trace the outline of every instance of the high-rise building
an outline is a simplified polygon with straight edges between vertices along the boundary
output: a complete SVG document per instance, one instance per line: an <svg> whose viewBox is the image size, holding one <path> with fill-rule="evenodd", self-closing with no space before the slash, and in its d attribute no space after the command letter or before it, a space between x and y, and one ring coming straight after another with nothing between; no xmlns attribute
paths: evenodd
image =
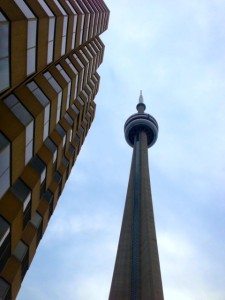
<svg viewBox="0 0 225 300"><path fill-rule="evenodd" d="M150 115L144 112L146 108L141 93L137 107L137 113L129 117L125 124L124 128L126 141L133 149L133 154L129 181L123 218L117 254L109 298L111 300L163 300L163 293L160 269L153 210L148 163L148 147L151 147L157 139L158 131L158 125L156 120Z"/></svg>
<svg viewBox="0 0 225 300"><path fill-rule="evenodd" d="M106 30L108 25L109 11L103 0L0 0L0 7L0 299L15 299L25 274L31 263L37 247L60 196L95 115L95 104L94 99L99 87L99 76L96 71L103 58L104 46L99 37L102 32Z"/></svg>

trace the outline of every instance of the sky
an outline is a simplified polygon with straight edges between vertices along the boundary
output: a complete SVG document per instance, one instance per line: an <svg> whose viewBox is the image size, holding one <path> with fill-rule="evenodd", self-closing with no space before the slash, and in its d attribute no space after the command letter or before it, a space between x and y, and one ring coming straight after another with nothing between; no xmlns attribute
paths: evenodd
<svg viewBox="0 0 225 300"><path fill-rule="evenodd" d="M225 184L225 116L225 64L225 4L223 0L139 0L107 0L106 3L111 11L109 29L101 37L105 45L105 51L103 63L99 69L101 80L99 92L96 98L97 108L96 117L87 137L59 202L24 280L17 300L104 300L108 298L117 248L127 187L132 151L125 141L123 131L124 121L134 112L139 95L139 90L142 89L147 111L155 117L159 124L159 135L156 144L149 150L150 172L155 217L164 295L166 300L225 300L225 241Z"/></svg>

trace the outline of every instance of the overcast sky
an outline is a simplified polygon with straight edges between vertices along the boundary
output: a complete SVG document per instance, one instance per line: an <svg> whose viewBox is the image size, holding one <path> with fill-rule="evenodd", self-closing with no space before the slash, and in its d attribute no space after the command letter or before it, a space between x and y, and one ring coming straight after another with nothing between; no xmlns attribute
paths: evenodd
<svg viewBox="0 0 225 300"><path fill-rule="evenodd" d="M149 150L150 172L164 294L166 300L225 300L225 132L225 28L225 0L126 0L109 0L105 2L111 11L109 30L101 36L106 47L103 64L99 70L101 77L100 89L96 98L97 108L96 117L87 137L53 216L23 283L18 300L104 300L108 298L121 224L131 160L132 149L126 144L123 133L123 126L127 117L134 112L140 89L142 89L147 109L159 122L159 138L155 145Z"/></svg>

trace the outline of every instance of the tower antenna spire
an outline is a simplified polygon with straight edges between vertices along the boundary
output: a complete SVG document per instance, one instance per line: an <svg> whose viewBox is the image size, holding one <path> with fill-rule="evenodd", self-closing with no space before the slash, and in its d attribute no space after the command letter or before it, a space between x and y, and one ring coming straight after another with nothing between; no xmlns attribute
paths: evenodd
<svg viewBox="0 0 225 300"><path fill-rule="evenodd" d="M144 113L144 112L146 108L145 104L144 103L143 95L142 94L142 90L140 90L139 102L138 103L136 107L139 114L140 113Z"/></svg>
<svg viewBox="0 0 225 300"><path fill-rule="evenodd" d="M140 90L139 103L144 103L143 95L142 94L142 90Z"/></svg>

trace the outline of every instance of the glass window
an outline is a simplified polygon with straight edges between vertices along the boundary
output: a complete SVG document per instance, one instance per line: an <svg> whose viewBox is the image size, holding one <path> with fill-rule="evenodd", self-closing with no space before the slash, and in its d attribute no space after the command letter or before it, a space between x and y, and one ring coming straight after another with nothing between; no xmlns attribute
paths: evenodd
<svg viewBox="0 0 225 300"><path fill-rule="evenodd" d="M32 142L33 138L33 122L31 122L31 123L27 125L26 130L26 145L30 144Z"/></svg>
<svg viewBox="0 0 225 300"><path fill-rule="evenodd" d="M9 234L10 234L10 226L0 215L0 248L4 242Z"/></svg>
<svg viewBox="0 0 225 300"><path fill-rule="evenodd" d="M50 18L49 23L49 27L48 40L51 41L54 39L55 22L55 18Z"/></svg>
<svg viewBox="0 0 225 300"><path fill-rule="evenodd" d="M0 178L0 196L1 196L6 192L10 185L10 171L8 168L2 175Z"/></svg>
<svg viewBox="0 0 225 300"><path fill-rule="evenodd" d="M54 41L55 23L55 17L54 15L48 6L44 1L45 0L38 0L39 3L45 11L49 18L48 31L48 45L47 62L48 64L52 62L53 58L53 47Z"/></svg>
<svg viewBox="0 0 225 300"><path fill-rule="evenodd" d="M61 115L61 111L62 95L62 89L55 79L53 77L50 72L46 72L45 71L44 76L48 81L51 85L58 95L57 104L57 111L56 122L57 124L59 120Z"/></svg>
<svg viewBox="0 0 225 300"><path fill-rule="evenodd" d="M69 153L73 155L73 154L75 151L75 149L71 143L69 146Z"/></svg>
<svg viewBox="0 0 225 300"><path fill-rule="evenodd" d="M30 165L33 169L37 171L40 176L40 180L42 184L43 183L46 177L46 167L44 163L38 156L34 156L30 163Z"/></svg>
<svg viewBox="0 0 225 300"><path fill-rule="evenodd" d="M62 137L63 141L63 148L65 146L66 138L66 132L65 131L59 123L56 125L56 130L61 137Z"/></svg>
<svg viewBox="0 0 225 300"><path fill-rule="evenodd" d="M0 271L4 268L5 264L10 256L11 254L11 242L10 227L9 223L2 217L0 215ZM1 288L1 281L0 283L0 299L4 299L2 298L1 297L2 293Z"/></svg>
<svg viewBox="0 0 225 300"><path fill-rule="evenodd" d="M44 120L43 135L43 139L44 141L47 137L49 132L50 112L50 102L43 92L42 91L34 81L31 81L31 82L27 84L27 86L37 99L44 108Z"/></svg>
<svg viewBox="0 0 225 300"><path fill-rule="evenodd" d="M59 63L57 66L56 64L56 67L60 72L64 78L67 82L68 83L67 94L66 109L70 108L69 107L70 102L71 90L71 80L67 73L65 71L61 66Z"/></svg>
<svg viewBox="0 0 225 300"><path fill-rule="evenodd" d="M62 179L62 175L57 171L56 171L53 178L54 178L54 179L57 183L61 183L60 182Z"/></svg>
<svg viewBox="0 0 225 300"><path fill-rule="evenodd" d="M47 60L47 64L51 63L53 59L53 41L50 41L48 44L48 49Z"/></svg>
<svg viewBox="0 0 225 300"><path fill-rule="evenodd" d="M74 73L75 74L77 75L78 73L78 71L72 63L69 58L66 58L65 60Z"/></svg>
<svg viewBox="0 0 225 300"><path fill-rule="evenodd" d="M53 211L53 194L49 189L43 194L43 198L48 202L49 206L49 219L51 215L52 215Z"/></svg>
<svg viewBox="0 0 225 300"><path fill-rule="evenodd" d="M0 279L0 299L10 299L10 286L6 281L1 278Z"/></svg>
<svg viewBox="0 0 225 300"><path fill-rule="evenodd" d="M64 113L66 114L64 116L68 123L72 126L73 124L73 120L68 113Z"/></svg>
<svg viewBox="0 0 225 300"><path fill-rule="evenodd" d="M36 59L35 55L36 57L36 50L35 48L31 48L27 50L27 75L32 74L34 71L35 73L35 67Z"/></svg>
<svg viewBox="0 0 225 300"><path fill-rule="evenodd" d="M28 111L19 101L16 97L15 95L11 94L11 95L4 99L4 103L6 104L21 123L25 126L26 130L25 152L25 166L33 156L33 141L34 121L32 116Z"/></svg>
<svg viewBox="0 0 225 300"><path fill-rule="evenodd" d="M66 3L70 8L74 16L73 19L73 32L72 36L71 49L74 49L75 47L75 37L76 33L77 21L77 14L70 2L67 0Z"/></svg>
<svg viewBox="0 0 225 300"><path fill-rule="evenodd" d="M74 57L81 68L82 68L80 76L81 76L81 90L83 88L84 74L84 66L79 58L76 54L73 54Z"/></svg>
<svg viewBox="0 0 225 300"><path fill-rule="evenodd" d="M79 51L82 57L85 61L86 62L85 73L88 74L90 65L89 62L89 61L83 52L84 51L79 50L81 51ZM87 82L87 78L86 76L86 80L85 85Z"/></svg>
<svg viewBox="0 0 225 300"><path fill-rule="evenodd" d="M10 145L9 141L5 138L3 134L0 133L0 199L9 187L10 185Z"/></svg>
<svg viewBox="0 0 225 300"><path fill-rule="evenodd" d="M15 257L21 262L22 262L26 255L28 250L28 246L24 243L25 242L19 241L19 243L18 243L16 248L13 254L14 254Z"/></svg>
<svg viewBox="0 0 225 300"><path fill-rule="evenodd" d="M78 91L78 72L77 70L72 63L67 57L65 60L74 73L76 75L74 76L75 80L74 93L72 97L72 102L75 98L76 99Z"/></svg>
<svg viewBox="0 0 225 300"><path fill-rule="evenodd" d="M43 195L43 198L49 203L51 203L53 199L53 194L49 189L47 190L46 191Z"/></svg>
<svg viewBox="0 0 225 300"><path fill-rule="evenodd" d="M27 75L29 75L35 72L36 68L36 46L37 26L37 20L35 16L28 5L22 0L14 0L25 16L28 20L27 40Z"/></svg>
<svg viewBox="0 0 225 300"><path fill-rule="evenodd" d="M35 20L31 20L33 21L29 21L28 32L28 48L35 47L36 43L36 33L37 21Z"/></svg>
<svg viewBox="0 0 225 300"><path fill-rule="evenodd" d="M83 33L84 25L84 17L85 19L84 13L79 5L77 1L76 2L77 7L78 6L81 11L81 16L80 14L81 18L81 25L80 29L81 27L80 32L79 45L82 44Z"/></svg>
<svg viewBox="0 0 225 300"><path fill-rule="evenodd" d="M62 160L62 164L66 167L68 166L69 162L68 158L67 160L66 158L63 154Z"/></svg>
<svg viewBox="0 0 225 300"><path fill-rule="evenodd" d="M63 16L63 23L62 38L61 51L61 55L64 55L65 54L66 44L67 31L68 17L65 11L61 5L58 1L59 0L54 0L55 3L59 9Z"/></svg>
<svg viewBox="0 0 225 300"><path fill-rule="evenodd" d="M3 58L1 59L0 60L0 72L1 76L0 85L0 91L4 90L5 88L9 87L9 59L7 58Z"/></svg>
<svg viewBox="0 0 225 300"><path fill-rule="evenodd" d="M72 139L72 129L70 129L69 132L69 140L71 143Z"/></svg>
<svg viewBox="0 0 225 300"><path fill-rule="evenodd" d="M60 86L51 74L50 72L45 72L47 73L44 73L45 78L46 78L57 93L61 92L62 90L61 86Z"/></svg>
<svg viewBox="0 0 225 300"><path fill-rule="evenodd" d="M44 143L45 143L46 147L52 152L53 156L53 164L55 163L57 156L57 147L50 138L47 138Z"/></svg>
<svg viewBox="0 0 225 300"><path fill-rule="evenodd" d="M9 47L8 42L9 44L9 25L5 18L5 20L3 22L1 19L0 24L0 38L1 36L0 43L0 58L8 57Z"/></svg>
<svg viewBox="0 0 225 300"><path fill-rule="evenodd" d="M90 51L87 46L85 46L85 50L89 53L88 54L91 58L90 62L91 68L90 74L94 73L93 72L93 56L91 52Z"/></svg>
<svg viewBox="0 0 225 300"><path fill-rule="evenodd" d="M25 165L29 162L33 155L33 139L31 142L26 145L25 156Z"/></svg>
<svg viewBox="0 0 225 300"><path fill-rule="evenodd" d="M85 12L86 23L87 25L86 36L83 36L83 43L87 41L88 40L88 36L90 23L90 13L85 4L83 0L83 3L82 3L84 7L85 7L88 12Z"/></svg>
<svg viewBox="0 0 225 300"><path fill-rule="evenodd" d="M79 111L75 105L73 104L71 107L73 111L77 114L79 114Z"/></svg>
<svg viewBox="0 0 225 300"><path fill-rule="evenodd" d="M31 192L30 190L22 180L18 179L13 185L11 189L12 193L23 203L23 212L26 209L28 204L30 203L31 199Z"/></svg>
<svg viewBox="0 0 225 300"><path fill-rule="evenodd" d="M31 218L31 222L35 227L37 230L40 226L42 221L42 218L40 214L36 212L35 213L32 219Z"/></svg>

